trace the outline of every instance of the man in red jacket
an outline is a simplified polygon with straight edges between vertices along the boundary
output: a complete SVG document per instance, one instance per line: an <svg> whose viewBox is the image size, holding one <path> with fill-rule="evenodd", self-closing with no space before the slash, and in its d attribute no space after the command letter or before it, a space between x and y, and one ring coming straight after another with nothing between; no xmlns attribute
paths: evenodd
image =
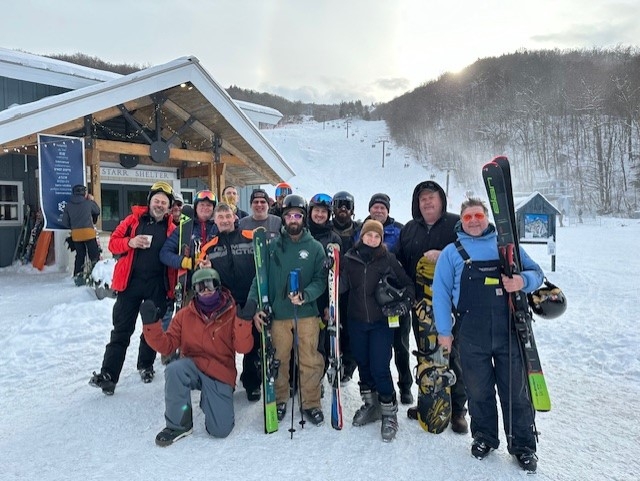
<svg viewBox="0 0 640 481"><path fill-rule="evenodd" d="M193 428L191 390L201 390L200 406L204 413L206 430L213 437L222 438L227 437L235 425L233 395L237 373L235 359L236 352L247 353L253 348L252 323L237 317L235 302L229 290L221 286L220 277L216 269L204 268L194 272L192 282L196 295L190 303L176 314L166 332L162 330L159 311L151 300L145 301L140 308L143 325L143 334L150 345L165 355L179 349L181 358L169 364L165 371L165 413L166 427L156 436L156 445L167 446L192 433Z"/></svg>
<svg viewBox="0 0 640 481"><path fill-rule="evenodd" d="M167 182L156 182L148 193L148 206L132 206L132 212L116 228L109 240L109 250L119 258L115 268L111 288L118 293L112 312L113 327L109 342L106 346L102 366L99 373L94 372L88 384L102 389L104 394L113 395L120 375L131 336L135 329L136 321L142 301L149 299L160 308L163 315L166 310L166 299L173 296L177 270L168 268L160 262L159 255L160 249L175 227L169 213L173 198L173 189ZM142 381L147 384L152 381L155 373L153 367L156 353L141 336L137 365Z"/></svg>

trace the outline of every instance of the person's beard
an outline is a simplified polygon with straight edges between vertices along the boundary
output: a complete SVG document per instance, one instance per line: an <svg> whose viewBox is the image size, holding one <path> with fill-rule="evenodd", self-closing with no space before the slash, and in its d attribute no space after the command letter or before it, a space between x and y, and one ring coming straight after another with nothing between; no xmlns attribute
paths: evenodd
<svg viewBox="0 0 640 481"><path fill-rule="evenodd" d="M161 221L167 212L165 208L157 206L151 206L150 209L152 217L157 221Z"/></svg>
<svg viewBox="0 0 640 481"><path fill-rule="evenodd" d="M301 233L303 228L302 223L291 223L286 225L286 232L291 236L295 236L300 234Z"/></svg>

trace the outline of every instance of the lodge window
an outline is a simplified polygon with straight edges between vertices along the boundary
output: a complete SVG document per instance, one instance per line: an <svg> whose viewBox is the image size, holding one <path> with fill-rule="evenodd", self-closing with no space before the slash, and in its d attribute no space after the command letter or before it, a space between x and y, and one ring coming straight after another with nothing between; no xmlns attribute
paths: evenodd
<svg viewBox="0 0 640 481"><path fill-rule="evenodd" d="M23 193L22 182L0 181L0 226L10 226L21 225L23 221Z"/></svg>

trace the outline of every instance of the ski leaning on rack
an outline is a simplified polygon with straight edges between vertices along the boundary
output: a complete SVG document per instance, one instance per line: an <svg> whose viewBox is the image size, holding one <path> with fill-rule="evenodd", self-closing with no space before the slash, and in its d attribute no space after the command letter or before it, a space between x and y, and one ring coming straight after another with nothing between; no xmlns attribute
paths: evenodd
<svg viewBox="0 0 640 481"><path fill-rule="evenodd" d="M267 314L261 334L261 366L263 395L264 421L265 433L269 434L278 430L278 424L275 385L279 362L275 357L275 349L272 342L271 328L272 316L268 295L268 271L266 260L268 255L267 248L267 233L265 227L259 227L253 231L253 239L254 255L258 293L258 308Z"/></svg>
<svg viewBox="0 0 640 481"><path fill-rule="evenodd" d="M327 328L329 339L329 365L327 371L328 380L332 390L331 405L331 424L334 429L341 430L343 426L343 420L341 400L340 379L342 371L342 365L340 349L340 326L338 301L339 297L339 271L340 245L331 242L327 247L328 256L331 260L331 266L328 275L329 311L329 318Z"/></svg>
<svg viewBox="0 0 640 481"><path fill-rule="evenodd" d="M437 343L437 332L432 310L432 286L435 264L423 256L418 262L416 269L416 283L419 287L416 294L417 302L415 308L418 328L417 341L418 349L412 352L417 357L416 380L418 387L418 401L417 406L419 423L425 431L435 434L442 433L449 424L452 412L451 397L451 387L456 381L456 376L449 367L449 357L450 353Z"/></svg>
<svg viewBox="0 0 640 481"><path fill-rule="evenodd" d="M520 255L509 162L503 155L495 158L483 167L482 173L496 227L498 243L498 249L504 273L509 277L520 272L522 267ZM551 404L532 328L532 316L525 292L518 291L510 294L510 303L511 317L516 332L528 379L529 393L533 408L537 411L545 412L551 410Z"/></svg>

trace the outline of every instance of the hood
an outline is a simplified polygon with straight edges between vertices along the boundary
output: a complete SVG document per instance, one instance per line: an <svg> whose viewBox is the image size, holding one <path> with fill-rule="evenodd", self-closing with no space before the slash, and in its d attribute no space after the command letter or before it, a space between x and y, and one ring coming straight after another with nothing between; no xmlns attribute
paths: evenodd
<svg viewBox="0 0 640 481"><path fill-rule="evenodd" d="M422 219L422 215L419 208L419 202L418 198L420 191L426 188L432 189L437 191L441 199L442 203L442 213L440 214L445 214L447 211L447 200L446 195L443 188L436 182L431 180L418 183L414 189L412 197L412 217L414 220L418 220Z"/></svg>

